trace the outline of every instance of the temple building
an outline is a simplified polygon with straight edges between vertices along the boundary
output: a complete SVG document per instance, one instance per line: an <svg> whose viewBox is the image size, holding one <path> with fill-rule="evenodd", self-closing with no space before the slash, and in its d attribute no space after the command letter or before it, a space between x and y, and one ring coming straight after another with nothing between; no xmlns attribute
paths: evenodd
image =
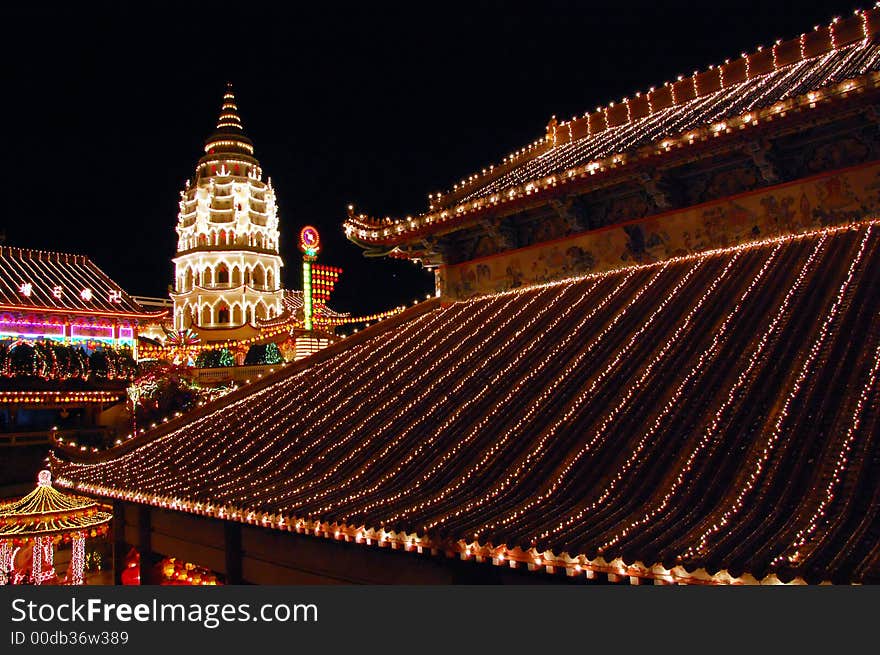
<svg viewBox="0 0 880 655"><path fill-rule="evenodd" d="M168 312L161 310L147 311L102 271L88 258L82 255L0 246L0 340L46 340L81 345L89 349L102 345L127 349L136 357L138 330L144 323L164 317Z"/></svg>
<svg viewBox="0 0 880 655"><path fill-rule="evenodd" d="M0 446L30 446L49 443L52 434L100 436L97 417L102 410L126 398L125 387L133 375L137 358L139 330L146 324L166 319L169 313L164 310L149 311L140 305L90 259L81 255L8 247L0 247ZM4 457L3 480L15 479L20 473L5 470L9 457Z"/></svg>
<svg viewBox="0 0 880 655"><path fill-rule="evenodd" d="M57 485L113 503L117 562L134 546L142 557L142 575L165 556L205 566L229 583L578 583L683 584L880 583L880 286L880 145L877 108L880 97L880 9L874 8L599 108L570 120L551 120L538 140L430 199L426 212L382 220L351 210L343 225L348 238L374 255L409 258L435 270L437 295L203 407L101 453L58 447L51 460Z"/></svg>
<svg viewBox="0 0 880 655"><path fill-rule="evenodd" d="M271 179L265 181L251 141L244 133L231 85L227 85L216 130L205 142L205 154L199 159L193 179L187 182L179 203L174 290L171 294L174 305L174 327L179 330L192 327L205 342L252 337L259 333L258 321L274 318L283 311L283 292L281 288L281 269L283 263L279 253L278 211Z"/></svg>

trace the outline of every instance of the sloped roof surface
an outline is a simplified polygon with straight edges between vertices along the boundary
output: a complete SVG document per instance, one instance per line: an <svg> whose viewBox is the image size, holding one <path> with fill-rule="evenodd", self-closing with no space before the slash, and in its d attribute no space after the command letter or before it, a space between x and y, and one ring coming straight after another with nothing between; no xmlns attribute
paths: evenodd
<svg viewBox="0 0 880 655"><path fill-rule="evenodd" d="M625 152L698 127L767 107L777 102L802 95L814 89L880 69L880 46L869 42L860 42L789 66L694 99L681 105L675 105L637 121L614 127L606 131L557 146L464 195L460 201L466 201L500 192L509 187L566 170L615 153Z"/></svg>
<svg viewBox="0 0 880 655"><path fill-rule="evenodd" d="M132 495L144 502L196 503L220 516L262 513L281 524L301 518L422 535L452 543L516 547L573 556L715 571L839 581L880 581L880 448L878 422L880 350L880 222L868 222L464 301L426 313L398 329L382 331L318 363L282 376L278 382L128 452L94 464L56 462L57 474L69 485Z"/></svg>
<svg viewBox="0 0 880 655"><path fill-rule="evenodd" d="M87 257L79 255L0 246L0 304L16 308L60 311L71 310L81 312L143 314L148 313Z"/></svg>

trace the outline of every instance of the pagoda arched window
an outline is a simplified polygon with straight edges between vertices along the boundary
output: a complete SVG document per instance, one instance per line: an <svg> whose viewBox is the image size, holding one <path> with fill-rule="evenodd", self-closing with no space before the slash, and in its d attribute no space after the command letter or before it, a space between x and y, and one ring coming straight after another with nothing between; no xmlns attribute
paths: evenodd
<svg viewBox="0 0 880 655"><path fill-rule="evenodd" d="M253 285L253 281L252 272L250 268L245 268L245 274L244 278L245 284L251 286Z"/></svg>
<svg viewBox="0 0 880 655"><path fill-rule="evenodd" d="M204 305L202 309L201 316L201 325L208 325L212 323L212 308L208 305Z"/></svg>
<svg viewBox="0 0 880 655"><path fill-rule="evenodd" d="M269 289L273 289L274 288L274 284L273 273L271 269L267 271L266 280L266 284Z"/></svg>
<svg viewBox="0 0 880 655"><path fill-rule="evenodd" d="M254 268L253 273L253 284L255 288L263 288L265 285L265 274L262 266L259 265Z"/></svg>
<svg viewBox="0 0 880 655"><path fill-rule="evenodd" d="M212 283L211 277L211 273L210 269L206 267L202 272L201 286L206 287L210 286Z"/></svg>
<svg viewBox="0 0 880 655"><path fill-rule="evenodd" d="M224 324L229 324L230 314L229 308L226 305L221 303L218 307L217 316L217 323Z"/></svg>
<svg viewBox="0 0 880 655"><path fill-rule="evenodd" d="M198 245L201 246L206 246L207 244L207 239L205 235L201 233L198 237Z"/></svg>
<svg viewBox="0 0 880 655"><path fill-rule="evenodd" d="M242 324L243 320L242 310L240 305L234 304L232 308L232 325L238 325Z"/></svg>
<svg viewBox="0 0 880 655"><path fill-rule="evenodd" d="M261 234L257 234L255 238L255 243L256 247L262 248L263 246L263 238Z"/></svg>
<svg viewBox="0 0 880 655"><path fill-rule="evenodd" d="M241 271L238 266L234 266L232 270L231 278L232 286L236 287L242 284L242 280Z"/></svg>
<svg viewBox="0 0 880 655"><path fill-rule="evenodd" d="M216 280L217 284L228 285L229 283L229 272L227 266L222 263L216 268Z"/></svg>

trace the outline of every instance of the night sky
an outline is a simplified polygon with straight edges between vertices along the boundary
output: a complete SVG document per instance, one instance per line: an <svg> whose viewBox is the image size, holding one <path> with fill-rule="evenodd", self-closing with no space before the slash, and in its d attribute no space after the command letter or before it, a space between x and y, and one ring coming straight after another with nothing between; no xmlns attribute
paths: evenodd
<svg viewBox="0 0 880 655"><path fill-rule="evenodd" d="M165 295L171 281L178 197L215 125L225 81L233 82L242 119L264 171L273 180L279 204L285 287L302 288L296 238L304 223L317 226L325 240L320 262L345 268L331 306L360 314L397 306L433 290L433 275L406 261L368 260L341 233L347 204L369 214L398 216L425 211L428 193L443 189L542 135L551 114L563 119L754 49L798 34L871 2L764 2L708 3L657 2L644 6L627 3L438 4L404 3L398 5L314 3L318 8L254 3L151 3L151 10L72 2L58 7L5 8L2 48L3 103L8 113L3 130L5 199L1 226L8 245L84 253L133 295Z"/></svg>

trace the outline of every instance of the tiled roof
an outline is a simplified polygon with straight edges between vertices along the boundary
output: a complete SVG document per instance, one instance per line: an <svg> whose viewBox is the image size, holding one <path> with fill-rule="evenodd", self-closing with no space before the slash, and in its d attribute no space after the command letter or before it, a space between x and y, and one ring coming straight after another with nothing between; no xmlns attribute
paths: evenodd
<svg viewBox="0 0 880 655"><path fill-rule="evenodd" d="M53 462L59 483L87 492L274 528L405 549L435 549L502 565L564 568L571 574L595 569L645 577L726 582L802 578L808 581L880 582L880 412L880 327L876 279L880 271L880 221L870 221L456 302L427 312L394 329L377 328L320 359L276 374L255 392L222 401L211 411L88 463Z"/></svg>
<svg viewBox="0 0 880 655"><path fill-rule="evenodd" d="M685 103L667 108L641 120L611 128L596 135L561 144L484 184L476 187L461 198L462 203L501 192L507 189L604 158L613 153L624 153L648 144L726 119L767 108L780 101L804 95L810 91L880 69L880 46L869 43L859 43L806 60Z"/></svg>
<svg viewBox="0 0 880 655"><path fill-rule="evenodd" d="M745 128L746 132L794 110L814 109L857 92L876 88L880 82L880 48L873 35L880 30L880 8L856 15L838 25L835 39L835 24L797 40L758 51L743 58L636 96L568 121L548 126L547 135L501 163L467 179L444 197L432 198L430 210L420 216L381 220L351 211L344 225L348 238L362 245L398 245L418 236L449 230L473 217L539 193L549 192L611 169L622 170L647 157L666 156L710 139Z"/></svg>
<svg viewBox="0 0 880 655"><path fill-rule="evenodd" d="M143 316L162 314L147 312L89 259L81 255L8 247L0 247L0 309L27 310L40 310L96 314L119 314Z"/></svg>

